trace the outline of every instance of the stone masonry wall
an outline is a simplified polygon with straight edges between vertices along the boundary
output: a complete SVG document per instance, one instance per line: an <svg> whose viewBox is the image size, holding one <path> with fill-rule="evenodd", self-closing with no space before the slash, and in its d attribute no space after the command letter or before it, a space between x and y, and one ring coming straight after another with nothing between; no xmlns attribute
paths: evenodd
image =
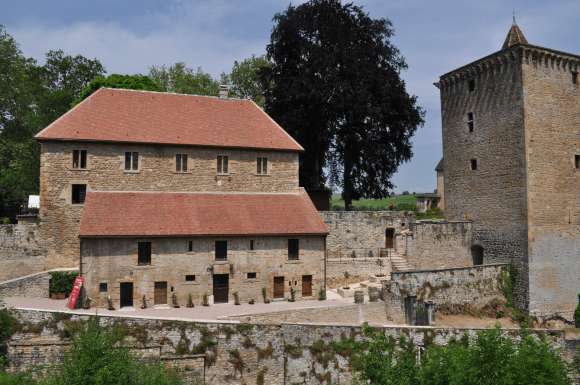
<svg viewBox="0 0 580 385"><path fill-rule="evenodd" d="M456 267L465 267L473 265L470 249L473 241L472 226L471 222L445 222L417 221L411 225L412 241L408 242L408 248L406 256L408 262L415 270L442 269Z"/></svg>
<svg viewBox="0 0 580 385"><path fill-rule="evenodd" d="M516 287L516 302L519 307L526 308L528 303L527 260L527 235L526 168L522 73L516 46L510 50L505 50L441 77L440 85L441 93L445 182L445 212L448 220L473 220L474 239L484 250L484 263L513 262L518 272ZM468 113L473 113L474 121L472 133L468 126ZM475 90L470 92L468 86L470 80L475 81ZM471 170L471 160L477 160L477 170Z"/></svg>
<svg viewBox="0 0 580 385"><path fill-rule="evenodd" d="M50 251L48 263L50 267L73 267L78 264L79 250L78 236L82 205L71 205L71 185L76 183L87 184L87 190L118 191L228 191L251 192L298 192L298 154L292 152L222 149L207 149L199 147L122 144L43 142L41 148L40 193L41 206L40 211L42 237L47 241ZM87 170L77 170L72 168L72 153L74 149L87 149ZM124 171L124 151L139 151L139 171ZM188 155L188 173L179 173L175 171L175 155L179 153ZM217 155L229 155L229 175L217 175ZM258 156L268 157L268 175L257 175L256 160Z"/></svg>
<svg viewBox="0 0 580 385"><path fill-rule="evenodd" d="M329 288L336 288L346 283L344 272L348 272L349 276L348 283L355 283L367 280L371 275L388 277L391 272L391 266L388 260L384 258L376 258L372 259L362 258L355 258L353 259L345 258L343 259L332 259L327 260L326 269L326 286Z"/></svg>
<svg viewBox="0 0 580 385"><path fill-rule="evenodd" d="M183 369L190 368L187 373L191 379L207 385L262 384L278 385L287 384L317 385L322 384L349 384L351 379L349 353L335 350L331 343L350 338L360 339L362 331L360 325L351 325L259 324L247 324L228 322L188 322L172 320L157 320L100 316L100 324L120 327L128 333L125 343L135 352L150 359L159 359ZM61 360L68 344L70 332L80 320L87 320L86 316L23 310L16 310L18 318L23 321L23 329L12 337L8 345L9 370L15 371L27 369L34 365L38 370ZM396 338L405 335L420 347L430 343L446 344L451 338L460 339L464 334L472 335L478 331L474 329L441 329L426 327L382 327L385 333ZM543 332L555 347L565 348L565 340L562 330ZM518 337L519 331L506 329L506 334ZM179 358L186 360L190 365L179 364Z"/></svg>
<svg viewBox="0 0 580 385"><path fill-rule="evenodd" d="M133 282L133 292L134 306L140 306L144 294L150 307L154 302L154 282L167 282L167 303L171 304L172 291L176 293L180 305L184 307L190 293L196 306L201 305L203 293L213 294L213 274L229 274L229 300L233 302L233 292L238 291L241 302L247 303L250 298L262 303L262 288L266 287L268 298L273 299L273 282L275 276L283 276L285 297L290 297L290 287L295 288L297 299L302 298L302 275L312 275L312 297L316 298L319 290L324 284L324 237L298 237L300 249L298 260L288 260L287 238L277 237L233 238L218 238L228 241L227 261L215 261L215 238L92 239L82 239L82 271L86 279L87 292L97 306L106 306L106 299L109 294L117 308L119 304L121 282ZM139 241L150 241L152 249L151 265L139 266L137 262L137 245ZM108 291L99 293L99 283L107 283ZM195 281L186 282L186 275L195 275ZM188 251L188 242L193 241L193 252ZM249 272L256 272L256 278L247 278ZM254 250L250 250L250 240L254 240Z"/></svg>
<svg viewBox="0 0 580 385"><path fill-rule="evenodd" d="M379 257L380 249L385 248L385 232L387 228L393 228L396 234L400 234L404 230L408 228L414 217L408 216L403 212L395 211L324 211L320 213L329 230L329 234L327 238L327 254L329 259L340 258L350 258L354 257L371 258Z"/></svg>
<svg viewBox="0 0 580 385"><path fill-rule="evenodd" d="M580 169L576 168L574 156L580 155L580 84L574 84L572 73L580 71L580 57L565 54L540 56L537 52L527 52L522 63L523 71L524 99L528 193L527 197L529 237L530 313L540 316L558 314L572 320L580 291Z"/></svg>
<svg viewBox="0 0 580 385"><path fill-rule="evenodd" d="M46 270L46 252L41 242L38 224L30 223L21 223L14 225L0 225L0 282L41 271Z"/></svg>
<svg viewBox="0 0 580 385"><path fill-rule="evenodd" d="M440 270L401 272L393 272L389 284L396 283L402 296L414 295L421 301L431 301L438 305L452 306L457 305L470 305L476 307L484 306L494 299L504 300L504 295L502 289L502 272L506 265L500 264L496 265L483 265L471 267Z"/></svg>

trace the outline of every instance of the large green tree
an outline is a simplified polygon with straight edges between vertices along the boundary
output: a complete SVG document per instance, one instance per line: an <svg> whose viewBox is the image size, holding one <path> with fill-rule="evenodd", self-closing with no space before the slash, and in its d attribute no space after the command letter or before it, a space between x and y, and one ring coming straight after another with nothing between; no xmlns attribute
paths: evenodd
<svg viewBox="0 0 580 385"><path fill-rule="evenodd" d="M153 80L162 91L181 93L188 94L217 96L219 92L219 82L214 79L209 73L205 73L199 66L196 71L186 66L185 63L176 63L170 66L154 66L150 67L149 77Z"/></svg>
<svg viewBox="0 0 580 385"><path fill-rule="evenodd" d="M230 74L222 74L221 83L230 85L230 95L234 97L246 99L251 99L262 108L265 102L264 95L264 88L260 80L260 72L268 68L270 64L265 56L258 56L252 55L252 56L239 62L235 61Z"/></svg>
<svg viewBox="0 0 580 385"><path fill-rule="evenodd" d="M142 90L155 91L162 91L162 89L151 79L147 76L143 75L132 75L113 74L106 76L99 76L95 78L82 89L76 102L77 103L85 99L101 87L124 89Z"/></svg>
<svg viewBox="0 0 580 385"><path fill-rule="evenodd" d="M393 186L391 180L399 165L412 157L411 137L423 121L423 111L417 104L416 97L409 95L400 74L407 68L404 58L392 43L393 27L388 19L372 19L361 7L335 0L312 0L299 6L291 6L274 17L275 24L267 50L267 56L272 65L261 70L261 79L265 90L266 110L302 144L306 151L303 155L301 166L300 181L303 186L313 189L321 188L325 182L324 169L330 170L331 181L342 188L346 209L352 209L352 200L361 197L382 198L388 195Z"/></svg>

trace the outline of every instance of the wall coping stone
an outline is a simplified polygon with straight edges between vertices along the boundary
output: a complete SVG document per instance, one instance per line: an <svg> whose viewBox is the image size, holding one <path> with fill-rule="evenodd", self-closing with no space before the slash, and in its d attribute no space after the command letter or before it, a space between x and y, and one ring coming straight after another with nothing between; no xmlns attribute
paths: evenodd
<svg viewBox="0 0 580 385"><path fill-rule="evenodd" d="M1 282L0 281L0 286L4 286L2 285L13 283L22 280L35 277L36 276L47 274L53 272L72 272L77 271L78 273L79 269L77 268L54 268L56 269L52 269L34 273L27 275L14 278Z"/></svg>
<svg viewBox="0 0 580 385"><path fill-rule="evenodd" d="M494 267L507 266L511 263L496 263L494 264L485 264L473 266L465 267L458 267L441 269L423 270L414 270L402 271L392 272L391 275L397 275L399 276L408 274L409 275L420 273L436 273L449 271L468 270L480 268L490 267Z"/></svg>

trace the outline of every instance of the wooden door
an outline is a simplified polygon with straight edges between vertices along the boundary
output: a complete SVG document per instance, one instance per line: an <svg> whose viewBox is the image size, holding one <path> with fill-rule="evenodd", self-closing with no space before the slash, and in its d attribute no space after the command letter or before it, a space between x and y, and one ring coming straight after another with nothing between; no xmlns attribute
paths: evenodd
<svg viewBox="0 0 580 385"><path fill-rule="evenodd" d="M154 285L154 304L156 305L167 304L167 282L155 282Z"/></svg>
<svg viewBox="0 0 580 385"><path fill-rule="evenodd" d="M274 293L273 297L276 298L284 298L284 277L282 276L277 276L279 277L274 277Z"/></svg>
<svg viewBox="0 0 580 385"><path fill-rule="evenodd" d="M120 284L120 307L132 307L133 305L133 283L129 282L124 282Z"/></svg>
<svg viewBox="0 0 580 385"><path fill-rule="evenodd" d="M390 249L394 248L394 241L395 229L393 228L387 228L385 231L385 248Z"/></svg>
<svg viewBox="0 0 580 385"><path fill-rule="evenodd" d="M227 303L229 300L229 274L214 274L213 277L213 287L214 303Z"/></svg>
<svg viewBox="0 0 580 385"><path fill-rule="evenodd" d="M312 296L312 275L303 275L302 278L302 295L303 297L307 297Z"/></svg>

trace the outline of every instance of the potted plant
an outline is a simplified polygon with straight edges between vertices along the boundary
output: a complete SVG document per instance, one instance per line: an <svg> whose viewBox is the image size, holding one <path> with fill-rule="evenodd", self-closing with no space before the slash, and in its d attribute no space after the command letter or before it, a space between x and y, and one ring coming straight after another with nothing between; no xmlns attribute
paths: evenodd
<svg viewBox="0 0 580 385"><path fill-rule="evenodd" d="M347 271L346 270L343 274L345 279L345 286L344 284L343 289L350 289L350 287L348 281L350 277L350 273Z"/></svg>
<svg viewBox="0 0 580 385"><path fill-rule="evenodd" d="M78 275L78 273L62 272L59 271L55 272L51 272L50 275L49 287L50 299L65 299L69 295L72 290L73 285L74 281Z"/></svg>
<svg viewBox="0 0 580 385"><path fill-rule="evenodd" d="M144 295L143 294L142 299L141 309L146 309L147 307L146 296Z"/></svg>
<svg viewBox="0 0 580 385"><path fill-rule="evenodd" d="M188 294L188 298L187 302L186 307L191 308L195 307L194 306L193 300L192 298L192 294L190 293Z"/></svg>
<svg viewBox="0 0 580 385"><path fill-rule="evenodd" d="M263 287L262 290L263 302L266 304L270 303L270 299L267 296L267 291L266 287Z"/></svg>
<svg viewBox="0 0 580 385"><path fill-rule="evenodd" d="M202 305L205 306L209 306L209 296L207 292L206 291L203 295L202 300Z"/></svg>
<svg viewBox="0 0 580 385"><path fill-rule="evenodd" d="M237 305L241 305L239 297L239 294L236 290L234 293L233 291L234 300L234 304Z"/></svg>
<svg viewBox="0 0 580 385"><path fill-rule="evenodd" d="M178 308L181 306L179 306L177 297L176 292L173 292L172 295L172 305L174 308Z"/></svg>
<svg viewBox="0 0 580 385"><path fill-rule="evenodd" d="M115 310L112 299L110 295L108 295L107 298L107 303L108 307L107 305L108 310L112 310L111 311Z"/></svg>
<svg viewBox="0 0 580 385"><path fill-rule="evenodd" d="M322 301L325 300L326 300L326 290L325 292L324 288L320 288L318 295L318 300Z"/></svg>
<svg viewBox="0 0 580 385"><path fill-rule="evenodd" d="M295 290L293 286L290 286L290 298L287 300L290 302L295 302Z"/></svg>

